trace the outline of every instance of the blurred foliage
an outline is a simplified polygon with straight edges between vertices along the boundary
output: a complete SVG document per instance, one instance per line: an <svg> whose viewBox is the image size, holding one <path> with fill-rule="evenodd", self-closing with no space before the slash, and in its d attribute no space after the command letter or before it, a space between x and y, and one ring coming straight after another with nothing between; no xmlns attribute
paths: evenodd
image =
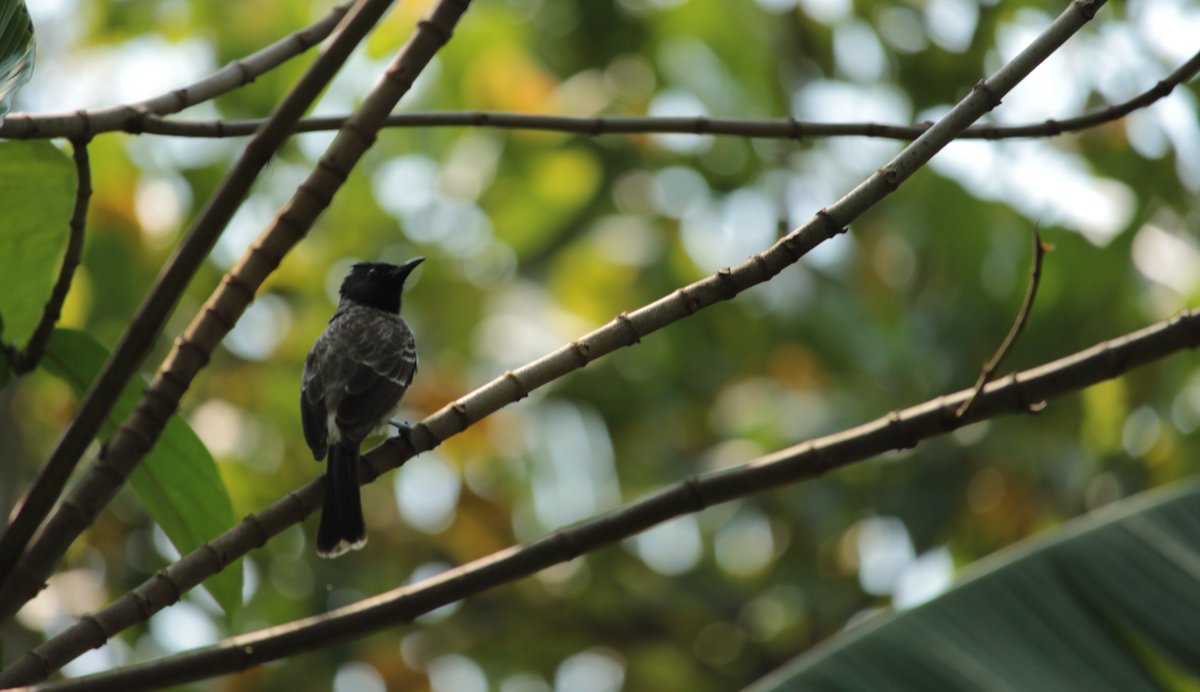
<svg viewBox="0 0 1200 692"><path fill-rule="evenodd" d="M970 385L1007 330L1025 289L1033 224L1053 245L1031 321L1005 367L1026 368L1135 329L1196 302L1197 152L1154 115L1037 143L956 143L843 234L771 282L680 322L549 386L364 489L370 544L335 562L314 557L311 520L245 558L247 601L231 625L197 594L68 670L144 659L185 645L322 612L603 512L693 473L722 467ZM576 689L580 675L634 689L731 689L745 684L891 600L912 568L948 555L942 574L1098 505L1196 472L1200 376L1194 356L1179 356L1050 405L1041 415L994 421L800 485L724 505L397 628L218 682L221 689L305 688L377 674L392 688L466 689L481 677L505 689ZM258 509L322 472L303 444L296 401L304 356L331 313L339 279L354 259L429 258L409 284L404 313L417 334L422 368L405 402L410 421L609 320L759 250L845 192L900 147L866 138L780 142L692 136L584 136L458 128L387 130L306 240L289 255L182 402L183 413L217 460L237 517ZM1062 8L1058 2L930 2L928 10L968 21L966 34L941 27L918 3L656 0L480 0L401 107L598 115L695 114L903 122L935 117ZM144 1L59 3L38 13L39 69L14 107L60 112L145 98L202 75L320 17L330 3ZM92 143L95 189L83 261L63 321L112 347L185 228L245 143L110 134ZM1116 2L1040 70L1067 80L1019 87L992 120L1062 118L1145 90L1182 61L1140 38L1139 6ZM319 156L329 135L308 133L290 143L265 174L176 311L146 366L148 371ZM124 492L68 557L67 572L92 574L102 585L83 609L102 607L172 559L134 496ZM11 507L71 416L75 398L61 383L38 372L0 391L0 446L14 462L0 466L0 506ZM430 3L401 2L326 94L319 113L346 113L368 89ZM307 55L184 117L265 116L311 59ZM21 652L55 624L28 616L3 648ZM1015 171L1032 157L1053 174L1031 189ZM1195 121L1195 86L1183 86L1167 100ZM1104 49L1109 35L1128 36L1138 60ZM177 619L180 611L211 615L207 628Z"/></svg>
<svg viewBox="0 0 1200 692"><path fill-rule="evenodd" d="M777 690L979 689L1195 689L1200 682L1199 636L1185 630L1200 620L1180 615L1195 608L1196 574L1185 566L1195 561L1200 540L1200 486L1193 480L1119 501L1092 515L1010 548L979 565L954 588L928 602L895 615L874 618L782 668L750 689Z"/></svg>
<svg viewBox="0 0 1200 692"><path fill-rule="evenodd" d="M211 455L197 435L175 414L168 421L155 445L130 475L128 481L149 513L181 553L191 552L217 536L233 522L232 507ZM60 329L53 332L42 364L46 370L68 384L78 397L83 397L109 356L106 349L85 333L76 330ZM241 605L242 577L240 565L232 565L205 582L205 586L228 613L235 613ZM135 379L126 388L101 427L101 436L107 438L132 414L145 387L144 381Z"/></svg>

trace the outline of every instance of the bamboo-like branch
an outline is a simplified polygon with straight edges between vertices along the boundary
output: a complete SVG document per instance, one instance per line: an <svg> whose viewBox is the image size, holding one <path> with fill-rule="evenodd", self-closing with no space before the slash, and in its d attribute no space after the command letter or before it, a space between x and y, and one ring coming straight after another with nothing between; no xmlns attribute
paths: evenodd
<svg viewBox="0 0 1200 692"><path fill-rule="evenodd" d="M754 138L799 140L826 137L858 136L911 141L929 128L930 124L900 125L877 123L820 123L789 118L757 119L710 117L649 117L627 116L577 117L481 111L392 114L385 127L466 127L561 132L592 136L611 134L651 134L668 133L735 136ZM962 132L957 138L995 140L1017 138L1051 137L1084 130L1118 120L1167 96L1179 85L1200 72L1200 51L1152 87L1132 98L1076 117L1017 125L973 125ZM244 136L252 133L262 120L186 120L149 116L139 123L139 133L198 138L219 138ZM297 126L296 132L312 132L338 129L346 120L346 116L304 118ZM6 131L0 126L0 137Z"/></svg>
<svg viewBox="0 0 1200 692"><path fill-rule="evenodd" d="M738 466L693 476L614 511L571 526L526 545L505 550L410 585L319 615L226 640L218 645L47 687L51 690L129 689L156 688L233 672L410 621L437 608L533 574L637 534L657 524L731 500L821 476L826 472L894 450L905 449L975 422L1030 410L1033 404L1082 389L1200 344L1200 312L1199 308L1072 355L1005 378L986 387L966 416L958 416L958 409L975 395L974 389L962 390L903 410L895 411L852 429L799 444Z"/></svg>
<svg viewBox="0 0 1200 692"><path fill-rule="evenodd" d="M73 158L76 169L77 186L74 206L69 222L69 235L58 277L43 311L42 317L24 348L17 350L12 346L8 354L12 370L17 374L29 372L37 366L45 352L50 336L60 316L63 305L82 254L87 213L92 193L91 174L87 139L72 140Z"/></svg>
<svg viewBox="0 0 1200 692"><path fill-rule="evenodd" d="M515 371L509 371L474 392L446 406L414 427L411 437L414 447L393 439L366 454L366 482L403 463L416 452L428 450L482 418L523 397L535 389L718 301L725 300L773 277L819 243L842 231L845 225L894 190L973 121L998 104L1000 99L1094 15L1105 0L1077 0L1020 54L989 79L980 82L962 102L863 183L766 250L732 269L727 269L678 290L631 313L623 313L599 329ZM79 654L180 599L180 595L277 534L307 517L320 504L323 476L289 494L183 558L76 627L22 659L22 677L0 677L0 681L32 681L42 679ZM203 364L204 358L232 325L216 323L203 310L180 343L197 344L186 358L178 345L154 384L158 401L169 395L178 397ZM248 297L227 291L228 278L207 305L225 304L244 310ZM258 266L256 248L228 276L240 277L238 283L262 280L261 267L250 277L244 269ZM174 389L163 392L159 382L175 382ZM140 406L152 398L147 391Z"/></svg>
<svg viewBox="0 0 1200 692"><path fill-rule="evenodd" d="M999 366L1012 348L1028 322L1040 283L1044 256L1051 248L1041 240L1040 233L1035 229L1033 236L1033 249L1029 284L1021 306L1008 333L992 357L982 366L980 374L973 389L973 395L966 400L957 412L960 417L965 415L985 386L991 380Z"/></svg>
<svg viewBox="0 0 1200 692"><path fill-rule="evenodd" d="M299 30L252 54L232 62L208 77L189 85L140 102L84 111L60 114L10 113L0 125L0 139L25 139L65 137L74 139L91 137L104 132L123 131L136 134L144 131L144 125L152 119L178 112L191 106L211 100L252 82L258 77L318 44L331 34L345 16L353 2L346 2L333 8L327 15L304 29ZM257 126L243 133L249 135L257 131ZM266 119L256 121L260 127Z"/></svg>
<svg viewBox="0 0 1200 692"><path fill-rule="evenodd" d="M163 269L121 339L81 403L77 413L34 482L18 514L0 538L0 623L12 615L28 597L37 592L70 541L90 524L102 503L88 493L92 485L81 484L53 517L54 531L44 530L29 552L17 559L62 492L67 480L119 395L154 342L170 312L266 164L287 139L296 122L323 91L356 46L391 4L391 0L357 0L337 35L278 106L270 119L251 141L206 204ZM125 478L114 474L103 453L89 476L102 475L113 493ZM159 433L174 410L174 405L149 410L155 419ZM136 445L143 453L151 447L158 434L143 435L138 431ZM115 439L124 444L131 444L129 426L122 426ZM227 319L218 308L212 308L212 319ZM134 416L148 413L141 406Z"/></svg>

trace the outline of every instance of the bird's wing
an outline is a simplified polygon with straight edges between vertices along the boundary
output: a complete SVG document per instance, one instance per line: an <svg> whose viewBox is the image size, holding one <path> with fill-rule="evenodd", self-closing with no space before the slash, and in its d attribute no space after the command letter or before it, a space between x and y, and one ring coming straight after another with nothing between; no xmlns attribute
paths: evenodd
<svg viewBox="0 0 1200 692"><path fill-rule="evenodd" d="M320 350L321 346L319 341L308 355L302 379L300 408L304 437L316 460L320 461L325 457L327 450L327 410L324 398L324 387L314 362L321 356Z"/></svg>
<svg viewBox="0 0 1200 692"><path fill-rule="evenodd" d="M414 339L410 331L401 320L381 318L366 326L352 348L351 366L347 374L343 393L336 410L337 424L346 437L361 440L377 427L385 423L399 403L415 375L417 362Z"/></svg>

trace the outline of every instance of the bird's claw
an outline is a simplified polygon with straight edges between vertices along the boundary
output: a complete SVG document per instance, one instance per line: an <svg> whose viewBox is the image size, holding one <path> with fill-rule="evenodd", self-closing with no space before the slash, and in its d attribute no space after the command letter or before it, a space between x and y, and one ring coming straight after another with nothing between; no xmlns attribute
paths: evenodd
<svg viewBox="0 0 1200 692"><path fill-rule="evenodd" d="M395 420L389 420L387 424L397 429L397 436L401 438L409 447L415 450L415 446L412 437L412 428L408 423Z"/></svg>

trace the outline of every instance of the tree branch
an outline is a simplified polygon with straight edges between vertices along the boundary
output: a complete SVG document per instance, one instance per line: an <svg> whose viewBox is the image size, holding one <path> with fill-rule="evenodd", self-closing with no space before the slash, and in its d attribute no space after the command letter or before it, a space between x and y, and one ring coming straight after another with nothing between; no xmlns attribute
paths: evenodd
<svg viewBox="0 0 1200 692"><path fill-rule="evenodd" d="M392 114L385 127L464 127L563 132L583 135L680 133L799 140L821 137L859 136L911 141L928 129L929 123L906 126L876 123L818 123L791 118L759 119L692 117L642 117L632 116L576 117L498 112L471 111ZM957 138L995 140L1017 138L1048 137L1084 130L1118 120L1167 96L1179 85L1200 72L1199 52L1151 88L1128 100L1076 117L1019 125L975 125L964 130ZM181 120L148 116L139 125L138 133L197 138L239 137L251 134L260 123L259 119L233 120ZM347 116L305 118L295 128L298 133L333 130L343 125ZM0 137L6 133L0 126Z"/></svg>
<svg viewBox="0 0 1200 692"><path fill-rule="evenodd" d="M507 372L472 393L448 405L414 427L412 437L416 449L392 439L365 456L367 482L410 458L416 452L429 450L476 421L526 396L529 392L720 300L725 300L776 275L816 245L843 230L845 225L899 186L969 124L996 105L1002 97L1091 18L1103 2L1076 1L1029 46L988 80L980 82L963 101L863 183L769 248L732 269L724 269L630 313L623 313L605 326L517 370ZM56 638L54 647L41 646L26 670L43 677L88 648L100 645L97 629L112 636L178 600L183 593L280 532L306 518L319 504L324 480L320 476L186 556L88 620L102 623L102 628L86 628L72 644ZM175 402L203 364L205 356L232 326L214 321L205 309L199 314L154 381L155 397L147 391L139 408L151 400ZM227 287L235 276L239 285L257 287L265 274L255 247L229 275L206 305L224 304L239 311L225 314L239 315L249 300L244 292L229 293ZM181 345L196 344L185 357ZM170 380L173 389L165 392L162 383ZM32 681L41 677L12 678Z"/></svg>
<svg viewBox="0 0 1200 692"><path fill-rule="evenodd" d="M1035 228L1033 235L1033 255L1031 263L1031 276L1022 305L1007 335L992 357L983 366L973 390L973 395L966 400L956 414L960 417L964 416L974 403L986 384L990 381L999 365L1011 349L1027 324L1036 296L1040 281L1044 256L1051 248L1042 242L1040 235Z"/></svg>
<svg viewBox="0 0 1200 692"><path fill-rule="evenodd" d="M693 476L612 512L579 523L521 547L512 547L441 574L329 612L225 640L219 645L45 687L49 690L85 690L158 688L230 673L406 622L435 609L510 582L616 542L681 515L788 484L819 477L829 471L894 450L913 448L923 440L949 433L971 423L1030 410L1030 404L1070 393L1200 344L1200 308L1149 327L989 384L965 417L956 411L976 393L970 388L888 414L855 428L799 444L735 467Z"/></svg>
<svg viewBox="0 0 1200 692"><path fill-rule="evenodd" d="M73 157L76 168L77 186L75 203L69 222L69 236L58 278L43 311L42 317L24 348L18 351L15 347L7 346L11 369L18 374L29 372L37 366L43 356L51 334L61 314L61 310L81 258L87 213L92 193L91 174L88 149L88 139L72 139Z"/></svg>
<svg viewBox="0 0 1200 692"><path fill-rule="evenodd" d="M43 531L35 545L36 553L18 557L61 493L69 476L125 386L152 345L168 315L264 167L290 134L291 129L345 62L350 53L391 4L391 0L358 0L336 37L274 111L272 116L250 143L205 206L162 271L129 326L80 405L76 415L58 443L26 497L17 516L0 538L0 621L6 620L33 594L39 590L66 546L95 516L79 511L103 505L67 503L55 516L55 531ZM113 493L124 479L113 476L102 455L98 467ZM157 410L159 431L174 410ZM144 452L152 445L157 433L136 443ZM81 484L72 495L77 501L90 487ZM128 443L129 431L123 426L116 438Z"/></svg>
<svg viewBox="0 0 1200 692"><path fill-rule="evenodd" d="M330 35L343 19L353 2L346 2L335 7L324 17L306 28L299 30L252 54L228 64L212 75L192 84L140 102L66 114L46 114L10 113L0 125L0 138L16 139L77 138L113 131L141 133L149 119L178 112L193 105L211 100L252 82L258 77L316 45ZM261 119L243 135L252 135L266 120Z"/></svg>

